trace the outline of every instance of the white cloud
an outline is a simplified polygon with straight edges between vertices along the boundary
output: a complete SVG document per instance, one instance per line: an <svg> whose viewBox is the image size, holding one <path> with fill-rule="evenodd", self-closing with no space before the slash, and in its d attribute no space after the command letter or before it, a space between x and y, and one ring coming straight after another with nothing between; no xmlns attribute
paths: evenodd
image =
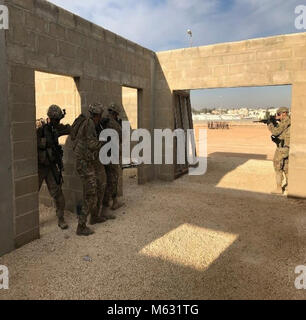
<svg viewBox="0 0 306 320"><path fill-rule="evenodd" d="M129 39L153 50L164 50L188 46L187 28L191 28L193 32L195 45L203 45L213 43L241 40L261 36L266 36L285 33L298 32L294 28L294 21L295 17L294 10L296 5L300 4L300 0L193 0L115 0L50 0L50 1Z"/></svg>

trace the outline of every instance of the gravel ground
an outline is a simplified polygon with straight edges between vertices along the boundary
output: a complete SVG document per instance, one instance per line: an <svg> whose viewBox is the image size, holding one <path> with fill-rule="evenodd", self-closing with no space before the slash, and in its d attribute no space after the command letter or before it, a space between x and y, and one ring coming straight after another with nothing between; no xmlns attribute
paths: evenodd
<svg viewBox="0 0 306 320"><path fill-rule="evenodd" d="M54 210L41 207L41 239L31 243L1 258L0 265L8 265L10 272L10 290L0 292L0 299L285 299L305 299L305 292L294 289L295 266L306 264L305 248L306 230L305 201L273 196L268 193L274 188L272 161L234 157L217 157L209 158L207 175L199 177L185 176L173 183L156 182L142 186L137 185L133 170L125 170L124 185L126 206L117 212L117 219L94 227L96 233L87 239L75 236L76 220L74 214L66 213L70 228L63 232L58 229Z"/></svg>

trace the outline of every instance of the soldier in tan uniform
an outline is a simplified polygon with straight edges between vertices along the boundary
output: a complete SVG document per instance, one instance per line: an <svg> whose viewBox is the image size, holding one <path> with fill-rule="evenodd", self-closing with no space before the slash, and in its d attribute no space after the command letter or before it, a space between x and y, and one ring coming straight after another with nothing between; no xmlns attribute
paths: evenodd
<svg viewBox="0 0 306 320"><path fill-rule="evenodd" d="M89 107L89 118L82 115L75 121L73 128L72 141L75 143L73 149L76 156L76 168L83 184L83 209L78 211L78 220L77 235L84 236L88 236L94 233L91 229L87 227L87 218L90 214L90 224L93 224L105 222L106 220L101 214L101 207L103 199L101 197L105 188L106 180L105 174L103 175L101 163L99 161L99 152L104 143L98 140L96 128L99 124L101 120L102 110L102 104L94 104Z"/></svg>
<svg viewBox="0 0 306 320"><path fill-rule="evenodd" d="M112 210L117 210L125 204L118 201L118 186L120 171L122 169L120 164L110 164L105 166L107 177L107 186L103 202L104 207L109 207L110 198L112 198ZM109 120L106 125L106 128L116 130L119 136L120 148L120 159L121 159L122 141L122 122L119 118L122 112L122 107L112 102L108 109L107 117Z"/></svg>
<svg viewBox="0 0 306 320"><path fill-rule="evenodd" d="M276 190L271 193L275 194L283 194L284 190L283 186L284 176L286 180L285 186L288 187L288 173L289 159L290 137L290 129L291 121L288 108L283 107L278 110L276 118L279 122L277 124L273 123L268 123L268 127L272 134L272 140L276 143L277 147L273 160L276 177Z"/></svg>
<svg viewBox="0 0 306 320"><path fill-rule="evenodd" d="M46 182L49 192L55 203L56 207L56 212L58 219L58 226L62 229L67 229L68 227L64 219L65 199L62 190L63 178L62 180L63 161L62 163L63 152L62 148L59 144L58 138L65 135L69 135L71 130L70 125L64 125L59 122L64 118L65 114L58 105L51 105L48 110L48 118L47 123L42 119L36 121L37 131L38 164L39 190L40 190L43 182Z"/></svg>

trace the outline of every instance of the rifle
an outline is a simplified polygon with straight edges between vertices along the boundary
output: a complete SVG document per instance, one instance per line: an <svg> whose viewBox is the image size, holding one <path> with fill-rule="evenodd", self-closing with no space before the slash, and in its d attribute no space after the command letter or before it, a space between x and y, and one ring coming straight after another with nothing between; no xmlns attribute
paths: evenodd
<svg viewBox="0 0 306 320"><path fill-rule="evenodd" d="M261 123L268 124L273 123L274 126L277 126L277 120L275 116L271 116L268 118L256 121L253 121L253 123Z"/></svg>
<svg viewBox="0 0 306 320"><path fill-rule="evenodd" d="M48 146L47 144L46 152L49 162L52 173L57 185L60 185L63 181L62 171L64 169L62 157L63 159L63 150L61 145L59 145L57 132L56 131L53 126L49 123L44 126L44 134L47 141L47 142L51 142Z"/></svg>

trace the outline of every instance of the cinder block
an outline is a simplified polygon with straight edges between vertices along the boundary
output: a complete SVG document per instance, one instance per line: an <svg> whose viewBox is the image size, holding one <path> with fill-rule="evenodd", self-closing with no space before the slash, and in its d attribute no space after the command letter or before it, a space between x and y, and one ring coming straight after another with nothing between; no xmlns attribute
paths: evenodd
<svg viewBox="0 0 306 320"><path fill-rule="evenodd" d="M46 33L47 31L48 25L46 21L42 18L35 15L30 12L26 12L25 15L25 22L26 28L39 33Z"/></svg>
<svg viewBox="0 0 306 320"><path fill-rule="evenodd" d="M10 94L10 98L12 103L36 104L35 103L35 90L34 86L26 85L28 86L23 85L10 83L10 88L9 86Z"/></svg>
<svg viewBox="0 0 306 320"><path fill-rule="evenodd" d="M26 47L31 50L35 51L36 41L36 34L25 29L23 24L17 24L13 26L12 26L8 32L8 37L10 41L11 42L20 46Z"/></svg>
<svg viewBox="0 0 306 320"><path fill-rule="evenodd" d="M39 229L38 227L25 233L17 236L15 239L15 248L17 249L35 240L40 238Z"/></svg>
<svg viewBox="0 0 306 320"><path fill-rule="evenodd" d="M39 213L38 211L34 211L27 214L20 216L16 217L15 225L16 227L16 235L18 236L30 231L38 227L39 225Z"/></svg>
<svg viewBox="0 0 306 320"><path fill-rule="evenodd" d="M213 72L214 76L218 76L227 75L229 71L229 67L226 65L224 66L220 65L222 66L217 66L213 68Z"/></svg>
<svg viewBox="0 0 306 320"><path fill-rule="evenodd" d="M20 7L24 8L28 10L33 10L34 6L34 0L25 0L27 1L21 0L11 0L12 3Z"/></svg>
<svg viewBox="0 0 306 320"><path fill-rule="evenodd" d="M9 25L10 23L9 29L16 25L24 25L25 21L25 11L22 9L15 6L10 6L9 9Z"/></svg>
<svg viewBox="0 0 306 320"><path fill-rule="evenodd" d="M8 61L12 62L13 63L20 63L24 64L25 62L25 51L23 47L21 46L10 43L8 43L7 46L7 51Z"/></svg>
<svg viewBox="0 0 306 320"><path fill-rule="evenodd" d="M28 176L37 174L38 170L37 158L31 158L29 159L14 161L14 178L17 179Z"/></svg>
<svg viewBox="0 0 306 320"><path fill-rule="evenodd" d="M29 158L37 158L36 141L34 140L30 140L28 141L16 142L14 143L13 152L14 160L21 160Z"/></svg>
<svg viewBox="0 0 306 320"><path fill-rule="evenodd" d="M38 39L38 48L39 54L44 55L52 54L56 55L57 53L57 43L56 39L49 37L43 36L39 36Z"/></svg>
<svg viewBox="0 0 306 320"><path fill-rule="evenodd" d="M66 28L62 26L57 23L50 23L49 26L49 32L50 36L51 36L57 39L62 39L63 41L66 37Z"/></svg>
<svg viewBox="0 0 306 320"><path fill-rule="evenodd" d="M243 73L247 71L247 66L244 64L236 64L232 65L229 65L229 74L233 75L231 74Z"/></svg>
<svg viewBox="0 0 306 320"><path fill-rule="evenodd" d="M85 62L84 65L84 75L91 78L97 78L98 76L98 70L99 70L97 65L92 64L88 62Z"/></svg>
<svg viewBox="0 0 306 320"><path fill-rule="evenodd" d="M45 69L48 67L48 63L47 56L44 54L40 54L36 52L27 51L25 52L26 58L26 63L31 67L38 69Z"/></svg>
<svg viewBox="0 0 306 320"><path fill-rule="evenodd" d="M18 65L14 65L12 66L11 67L11 81L15 83L31 85L35 86L34 85L35 82L34 77L34 70L31 68L26 67Z"/></svg>
<svg viewBox="0 0 306 320"><path fill-rule="evenodd" d="M26 177L21 179L15 180L15 195L16 199L18 197L25 196L23 195L34 193L38 191L38 176L36 175L34 176Z"/></svg>
<svg viewBox="0 0 306 320"><path fill-rule="evenodd" d="M15 202L16 208L16 215L17 217L31 212L35 212L38 211L39 201L39 197L38 193L34 193L21 197L17 198Z"/></svg>
<svg viewBox="0 0 306 320"><path fill-rule="evenodd" d="M58 16L58 23L66 27L73 28L71 29L75 28L75 21L73 13L71 13L65 10L61 10L60 8Z"/></svg>
<svg viewBox="0 0 306 320"><path fill-rule="evenodd" d="M35 0L35 13L39 16L50 21L56 22L58 19L60 8L51 3L47 1L41 0Z"/></svg>
<svg viewBox="0 0 306 320"><path fill-rule="evenodd" d="M76 15L74 15L75 24L76 28L77 31L86 35L90 35L91 33L91 27L92 23Z"/></svg>
<svg viewBox="0 0 306 320"><path fill-rule="evenodd" d="M65 57L71 58L75 58L76 56L76 50L77 48L69 43L61 41L58 42L59 48L59 55L61 55Z"/></svg>

